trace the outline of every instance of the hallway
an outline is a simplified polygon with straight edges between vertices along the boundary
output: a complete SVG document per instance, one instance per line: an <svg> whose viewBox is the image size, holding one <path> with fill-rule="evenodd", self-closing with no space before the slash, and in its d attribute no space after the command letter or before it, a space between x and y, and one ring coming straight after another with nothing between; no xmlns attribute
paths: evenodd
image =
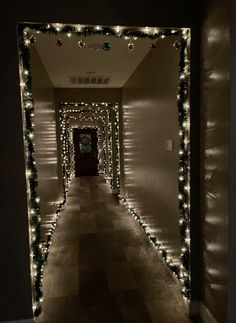
<svg viewBox="0 0 236 323"><path fill-rule="evenodd" d="M54 236L47 263L44 272L44 294L43 311L39 318L39 323L120 323L124 322L143 323L147 322L162 323L186 323L190 321L184 313L183 302L176 283L149 242L146 236L135 220L127 214L124 207L120 205L111 193L109 186L102 177L73 178L65 209L61 214Z"/></svg>

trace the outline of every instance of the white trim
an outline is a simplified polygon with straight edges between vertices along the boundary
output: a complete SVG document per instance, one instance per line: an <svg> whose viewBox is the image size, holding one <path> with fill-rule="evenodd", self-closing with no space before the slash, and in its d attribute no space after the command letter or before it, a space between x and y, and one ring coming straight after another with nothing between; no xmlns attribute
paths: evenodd
<svg viewBox="0 0 236 323"><path fill-rule="evenodd" d="M10 321L1 321L0 323L34 323L36 322L32 319L24 319L24 320Z"/></svg>
<svg viewBox="0 0 236 323"><path fill-rule="evenodd" d="M200 316L204 323L218 323L213 316L207 307L202 303L200 303Z"/></svg>

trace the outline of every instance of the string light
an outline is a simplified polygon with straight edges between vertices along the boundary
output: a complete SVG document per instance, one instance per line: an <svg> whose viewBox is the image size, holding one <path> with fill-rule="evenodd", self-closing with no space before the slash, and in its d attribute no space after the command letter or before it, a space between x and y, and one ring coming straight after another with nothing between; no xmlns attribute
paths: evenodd
<svg viewBox="0 0 236 323"><path fill-rule="evenodd" d="M167 250L163 247L157 238L149 234L146 225L142 220L142 216L137 214L132 208L123 196L119 195L120 202L124 204L130 214L135 218L146 233L148 237L162 256L168 266L179 280L182 286L182 292L184 296L189 299L190 297L190 250L190 185L190 151L189 140L190 136L189 93L190 84L189 83L190 75L189 47L190 33L188 29L181 30L181 37L179 73L179 85L177 97L177 101L179 112L179 134L180 138L179 161L179 192L178 196L179 204L179 221L181 242L180 265L175 263L168 254ZM173 35L176 31L171 31ZM164 34L159 37L164 38Z"/></svg>
<svg viewBox="0 0 236 323"><path fill-rule="evenodd" d="M68 131L67 129L69 126L68 118L77 118L70 114L75 114L79 116L78 119L81 121L88 120L93 121L101 119L104 124L105 122L105 127L103 127L107 129L107 136L104 132L104 138L106 138L106 143L102 144L104 148L108 147L108 156L106 156L106 149L104 149L104 154L108 160L108 169L107 166L107 162L105 161L106 165L104 165L105 177L106 181L110 183L111 187L113 190L117 189L119 193L120 174L119 155L116 155L120 153L119 144L119 130L118 107L118 103L112 103L104 102L98 103L94 102L90 104L82 102L80 103L69 103L65 102L60 104L61 131L62 149L62 159L63 163L62 168L63 172L64 192L64 198L66 198L66 190L68 191L72 173L70 167L70 163L67 157L69 153L68 145ZM115 155L113 160L112 154L113 148L113 137L115 141ZM115 113L115 118L114 122L112 122L112 113ZM116 178L113 176L116 172Z"/></svg>
<svg viewBox="0 0 236 323"><path fill-rule="evenodd" d="M21 98L24 115L25 151L27 170L31 171L31 175L26 177L27 181L29 224L31 256L31 264L33 299L33 308L34 316L38 316L41 310L42 294L42 281L43 265L47 257L50 245L53 231L62 208L64 206L69 187L69 183L73 174L69 169L67 174L64 169L63 181L65 185L64 190L64 199L58 202L55 216L55 220L50 230L51 233L47 241L42 243L40 236L40 213L39 198L37 194L37 188L38 184L36 163L34 157L34 134L33 130L34 120L34 104L33 100L29 57L30 57L29 47L31 43L30 39L34 33L58 34L67 35L70 39L72 35L86 36L95 35L109 35L120 38L127 39L143 38L156 39L164 38L168 36L177 36L181 38L181 46L178 47L180 54L180 83L177 98L179 113L180 148L179 161L179 192L183 197L179 202L181 242L182 246L186 246L181 253L181 263L180 270L183 287L183 292L186 297L190 297L190 269L189 265L190 245L190 240L188 231L189 227L190 198L189 155L190 157L189 138L190 134L189 111L189 75L190 71L189 52L190 32L188 28L180 29L169 29L149 28L146 31L141 28L116 27L98 26L89 26L58 24L39 24L35 23L29 24L21 23L19 27L20 78ZM161 245L156 238L150 236L157 245L164 259L166 258L174 273L179 277L177 267L169 257L167 258L165 249ZM106 166L111 171L112 162L111 155L112 144L109 141L109 149L107 158L110 162ZM62 147L63 155L70 150L70 140L66 140ZM146 223L143 223L136 213L131 210L131 213L137 220L145 230L147 230ZM70 134L65 132L67 129L67 124L63 124L64 132L62 138L65 136L69 139ZM117 163L117 177L120 173L119 166L119 157L114 159ZM66 158L62 158L63 166L66 167ZM119 185L118 178L112 185ZM107 106L107 102L99 106ZM107 132L105 127L102 132ZM118 129L115 133L119 134ZM117 138L116 143L120 142Z"/></svg>

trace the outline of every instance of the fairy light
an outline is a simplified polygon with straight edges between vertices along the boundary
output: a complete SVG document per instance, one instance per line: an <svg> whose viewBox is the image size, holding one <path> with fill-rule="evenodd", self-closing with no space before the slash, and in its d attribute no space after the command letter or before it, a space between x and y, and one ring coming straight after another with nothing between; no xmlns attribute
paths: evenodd
<svg viewBox="0 0 236 323"><path fill-rule="evenodd" d="M78 116L78 120L83 121L90 121L101 120L104 124L103 130L104 142L101 148L105 148L103 152L104 154L104 166L105 178L110 184L112 189L119 189L119 185L120 181L119 176L120 176L119 145L119 130L118 107L118 103L110 103L106 102L98 103L94 102L90 104L83 102L79 103L61 103L61 129L62 151L62 159L63 163L62 167L63 171L64 188L68 190L68 185L71 180L71 172L70 167L67 156L68 156L69 152L66 148L67 143L66 134L68 123L67 118L72 119L77 119L74 115L78 115ZM116 166L113 163L112 152L113 142L113 138L115 141L115 154L114 158ZM114 111L115 115L115 120L113 123L111 115ZM106 145L108 145L108 156L106 156ZM107 159L108 161L108 174L106 171ZM116 172L114 172L114 167L116 167ZM116 173L116 178L114 178L114 173ZM105 133L105 127L108 130ZM114 139L112 133L114 133ZM64 192L64 197L66 194Z"/></svg>
<svg viewBox="0 0 236 323"><path fill-rule="evenodd" d="M20 78L21 98L21 102L23 110L23 121L24 135L25 157L27 168L26 175L28 210L29 228L30 262L32 289L32 301L34 314L35 316L39 315L41 309L40 298L42 294L42 282L41 271L44 261L40 243L40 224L41 220L40 215L40 208L39 204L40 200L37 193L37 185L38 185L36 164L34 154L35 156L34 143L34 134L33 130L34 126L34 108L31 84L31 76L29 67L24 58L20 62ZM28 50L28 46L30 42L28 39L28 29L26 29L21 36L20 46L26 50Z"/></svg>
<svg viewBox="0 0 236 323"><path fill-rule="evenodd" d="M112 164L113 166L112 159L112 130L111 119L111 115L107 110L107 115L108 133L108 176L106 176L107 182L108 180L112 188L113 185L112 182Z"/></svg>
<svg viewBox="0 0 236 323"><path fill-rule="evenodd" d="M158 251L162 256L168 266L179 280L182 286L182 292L185 298L190 298L190 276L191 270L189 261L190 253L190 214L189 216L190 208L190 158L189 160L190 152L189 142L190 134L190 119L189 112L190 108L187 88L189 88L190 71L189 52L190 33L188 29L182 29L181 32L182 43L181 41L180 57L181 63L179 73L179 87L177 97L179 112L179 135L180 139L179 160L179 175L178 179L179 183L179 192L178 196L179 204L179 224L181 235L180 266L179 264L175 264L169 255L167 250L164 248L156 237L152 237L147 231L141 215L138 215L132 208L123 196L120 195L120 202L124 204L127 209L129 214L132 214L139 224L145 231L147 235ZM166 34L161 34L159 38L165 38ZM175 34L177 32L172 30L171 34Z"/></svg>
<svg viewBox="0 0 236 323"><path fill-rule="evenodd" d="M34 135L33 130L34 120L34 108L31 84L31 77L29 61L29 49L33 34L45 33L57 35L59 31L62 35L67 35L71 40L73 35L85 36L99 33L103 35L107 34L126 39L146 38L159 40L166 37L177 36L181 38L180 57L181 61L179 78L180 82L179 90L177 96L179 112L179 134L180 138L179 161L179 194L183 198L179 199L180 219L180 228L183 233L183 237L181 244L186 247L181 249L181 271L183 274L183 292L185 296L189 297L190 269L188 265L190 250L190 239L188 229L189 229L190 195L189 157L190 153L189 146L190 131L189 112L190 108L188 95L190 68L189 55L190 33L190 29L148 28L144 31L143 28L114 27L94 26L68 25L58 24L40 24L19 24L19 45L21 61L20 64L20 81L22 108L24 113L25 149L26 160L29 165L26 169L32 172L30 176L26 175L27 183L30 235L31 263L37 266L31 265L33 293L33 306L34 316L38 316L40 312L42 297L42 291L41 290L43 263L47 256L51 242L51 235L46 243L41 244L40 235L40 210L39 205L40 201L37 195L37 170L34 158ZM168 263L172 268L174 273L176 270L176 266L170 258L166 258L166 250L158 242L157 246L164 258L168 259ZM56 222L65 203L65 199L58 202L55 219L52 229L56 227ZM70 171L62 177L66 180L65 193L67 195L69 188L69 182L74 172ZM67 152L70 144L68 139L61 148L64 155ZM131 210L131 214L139 223L143 223L136 213ZM108 160L108 167L111 171L111 159L106 156L104 163ZM116 160L117 173L119 176L119 156ZM109 142L109 148L108 155L111 154L111 149L112 145ZM104 105L100 104L99 108L106 107L106 102ZM63 124L65 132L68 124ZM66 161L63 157L61 162L65 162L64 166L66 166ZM145 222L142 227L147 230ZM106 127L104 127L103 134L106 133ZM31 231L31 227L35 227L35 231ZM119 128L114 135L119 134ZM116 154L119 153L116 146ZM103 148L105 156L106 151ZM116 178L116 184L119 185Z"/></svg>

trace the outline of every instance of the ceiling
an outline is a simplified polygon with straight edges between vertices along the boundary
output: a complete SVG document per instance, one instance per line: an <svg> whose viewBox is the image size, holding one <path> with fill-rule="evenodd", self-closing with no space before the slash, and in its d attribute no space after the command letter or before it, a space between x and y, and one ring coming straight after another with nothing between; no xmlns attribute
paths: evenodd
<svg viewBox="0 0 236 323"><path fill-rule="evenodd" d="M127 46L130 40L121 39L110 36L99 36L95 35L84 38L79 38L73 34L70 38L66 35L61 36L42 34L37 34L37 42L35 46L48 73L54 87L57 88L103 88L117 88L122 87L145 57L149 53L151 42L149 39L140 39L132 40L135 46L134 50L130 53ZM109 42L112 47L110 51L103 50L101 45L106 41ZM80 48L78 43L82 39L86 44L85 48ZM57 39L62 39L62 46L56 46ZM79 77L83 76L83 80Z"/></svg>

